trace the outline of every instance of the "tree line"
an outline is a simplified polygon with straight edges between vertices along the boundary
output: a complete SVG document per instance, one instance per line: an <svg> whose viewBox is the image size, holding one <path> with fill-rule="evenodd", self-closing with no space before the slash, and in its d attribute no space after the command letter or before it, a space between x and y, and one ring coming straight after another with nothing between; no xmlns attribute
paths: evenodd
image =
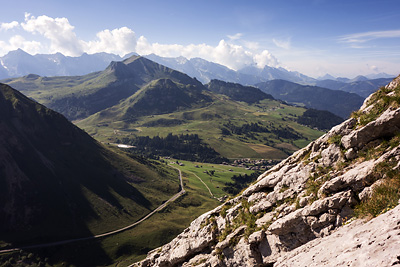
<svg viewBox="0 0 400 267"><path fill-rule="evenodd" d="M262 172L254 172L254 173L247 175L249 174L244 174L234 175L232 178L233 182L227 182L225 183L225 187L223 187L223 191L232 195L236 195L238 194L252 182L256 180L257 178L261 173Z"/></svg>
<svg viewBox="0 0 400 267"><path fill-rule="evenodd" d="M134 150L137 154L138 152L147 157L156 158L160 156L173 158L183 160L216 163L221 163L229 160L223 157L207 144L203 142L197 134L184 134L174 135L170 132L166 137L154 136L155 137L143 136L138 136L134 138L123 138L120 142L124 144L135 146Z"/></svg>

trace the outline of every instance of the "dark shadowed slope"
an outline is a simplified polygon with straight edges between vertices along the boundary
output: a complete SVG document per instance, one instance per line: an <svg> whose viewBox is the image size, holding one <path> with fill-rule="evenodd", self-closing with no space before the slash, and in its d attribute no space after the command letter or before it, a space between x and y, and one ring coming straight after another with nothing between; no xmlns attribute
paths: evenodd
<svg viewBox="0 0 400 267"><path fill-rule="evenodd" d="M143 216L179 190L178 182L175 175L165 169L143 159L137 160L117 151L113 152L97 142L84 132L72 124L63 116L29 99L17 91L6 85L0 83L0 240L8 242L40 242L98 234L125 226Z"/></svg>
<svg viewBox="0 0 400 267"><path fill-rule="evenodd" d="M240 84L221 81L219 80L212 80L205 86L211 91L218 94L223 94L228 96L232 99L238 101L242 101L251 104L256 103L260 101L265 99L269 99L273 100L274 98L270 95L253 86L244 86Z"/></svg>
<svg viewBox="0 0 400 267"><path fill-rule="evenodd" d="M274 80L258 84L257 87L263 91L270 94L275 98L291 103L297 104L316 109L329 111L343 118L347 118L351 113L351 112L359 109L363 102L363 98L356 94L314 86L306 86L282 80Z"/></svg>

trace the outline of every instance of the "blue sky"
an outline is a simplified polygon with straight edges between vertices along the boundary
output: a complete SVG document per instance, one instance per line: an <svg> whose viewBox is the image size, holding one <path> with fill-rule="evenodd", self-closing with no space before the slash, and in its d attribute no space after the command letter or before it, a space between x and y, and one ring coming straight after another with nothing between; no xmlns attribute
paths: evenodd
<svg viewBox="0 0 400 267"><path fill-rule="evenodd" d="M326 74L349 77L384 72L395 75L400 74L400 2L396 0L281 0L269 1L205 0L201 1L165 0L116 0L110 1L94 0L46 0L40 1L24 0L0 1L2 8L0 12L0 57L12 50L20 48L32 54L60 52L70 56L77 56L83 53L109 52L123 55L133 51L143 55L151 53L169 57L184 56L188 58L199 57L237 69L247 65L282 67L316 77Z"/></svg>

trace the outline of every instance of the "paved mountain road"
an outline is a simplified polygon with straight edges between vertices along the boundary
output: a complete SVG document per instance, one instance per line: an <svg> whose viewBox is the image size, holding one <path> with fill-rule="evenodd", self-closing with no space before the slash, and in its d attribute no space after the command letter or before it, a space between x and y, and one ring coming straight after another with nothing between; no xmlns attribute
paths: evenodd
<svg viewBox="0 0 400 267"><path fill-rule="evenodd" d="M186 193L183 186L182 173L177 167L171 166L179 171L180 186L181 190L176 194L141 219L132 224L122 228L112 231L97 235L88 237L80 238L65 240L54 242L34 245L24 246L12 248L0 250L0 253L7 253L21 250L26 249L31 249L48 247L62 245L75 242L95 239L110 236L122 232L135 226L139 224L147 219L157 212L161 210L166 207L168 203L174 201Z"/></svg>

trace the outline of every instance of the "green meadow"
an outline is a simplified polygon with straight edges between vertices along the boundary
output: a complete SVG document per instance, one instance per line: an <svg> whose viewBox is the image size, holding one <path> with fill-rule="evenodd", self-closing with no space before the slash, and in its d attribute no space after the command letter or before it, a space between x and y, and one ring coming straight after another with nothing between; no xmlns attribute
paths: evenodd
<svg viewBox="0 0 400 267"><path fill-rule="evenodd" d="M175 201L170 203L166 207L135 227L114 235L94 240L80 241L64 245L45 248L25 250L1 255L1 261L5 262L11 258L16 260L33 255L33 262L41 262L46 266L95 266L99 265L120 266L127 266L144 258L148 252L168 242L189 226L190 222L202 214L216 207L222 203L217 198L230 195L222 190L225 182L232 182L231 177L236 174L249 174L253 171L231 166L206 163L200 163L178 160L183 166L178 165L175 159L165 159L156 165L163 169L169 165L170 172L176 172L176 184L179 184L178 173L172 167L182 169L184 188L187 193ZM215 197L211 196L208 190L199 178L208 186ZM157 181L157 186L163 186L163 181ZM109 222L106 227L114 228ZM211 175L204 172L214 173Z"/></svg>
<svg viewBox="0 0 400 267"><path fill-rule="evenodd" d="M203 141L208 144L222 156L230 159L249 158L283 159L297 149L306 145L312 140L320 136L323 132L298 124L295 119L304 113L305 109L284 104L278 101L264 100L252 105L242 102L233 101L222 95L218 95L211 104L205 107L191 109L187 111L181 111L165 114L139 117L134 121L127 121L113 117L107 118L97 113L83 120L74 122L97 139L103 142L117 142L125 138L135 138L135 136L157 136L164 137L171 133L176 135L183 134L198 134ZM283 131L288 128L299 137L294 138L290 136L286 137L273 132L251 132L239 134L235 133L223 134L222 130L228 122L238 127L248 124L255 123L272 130Z"/></svg>

